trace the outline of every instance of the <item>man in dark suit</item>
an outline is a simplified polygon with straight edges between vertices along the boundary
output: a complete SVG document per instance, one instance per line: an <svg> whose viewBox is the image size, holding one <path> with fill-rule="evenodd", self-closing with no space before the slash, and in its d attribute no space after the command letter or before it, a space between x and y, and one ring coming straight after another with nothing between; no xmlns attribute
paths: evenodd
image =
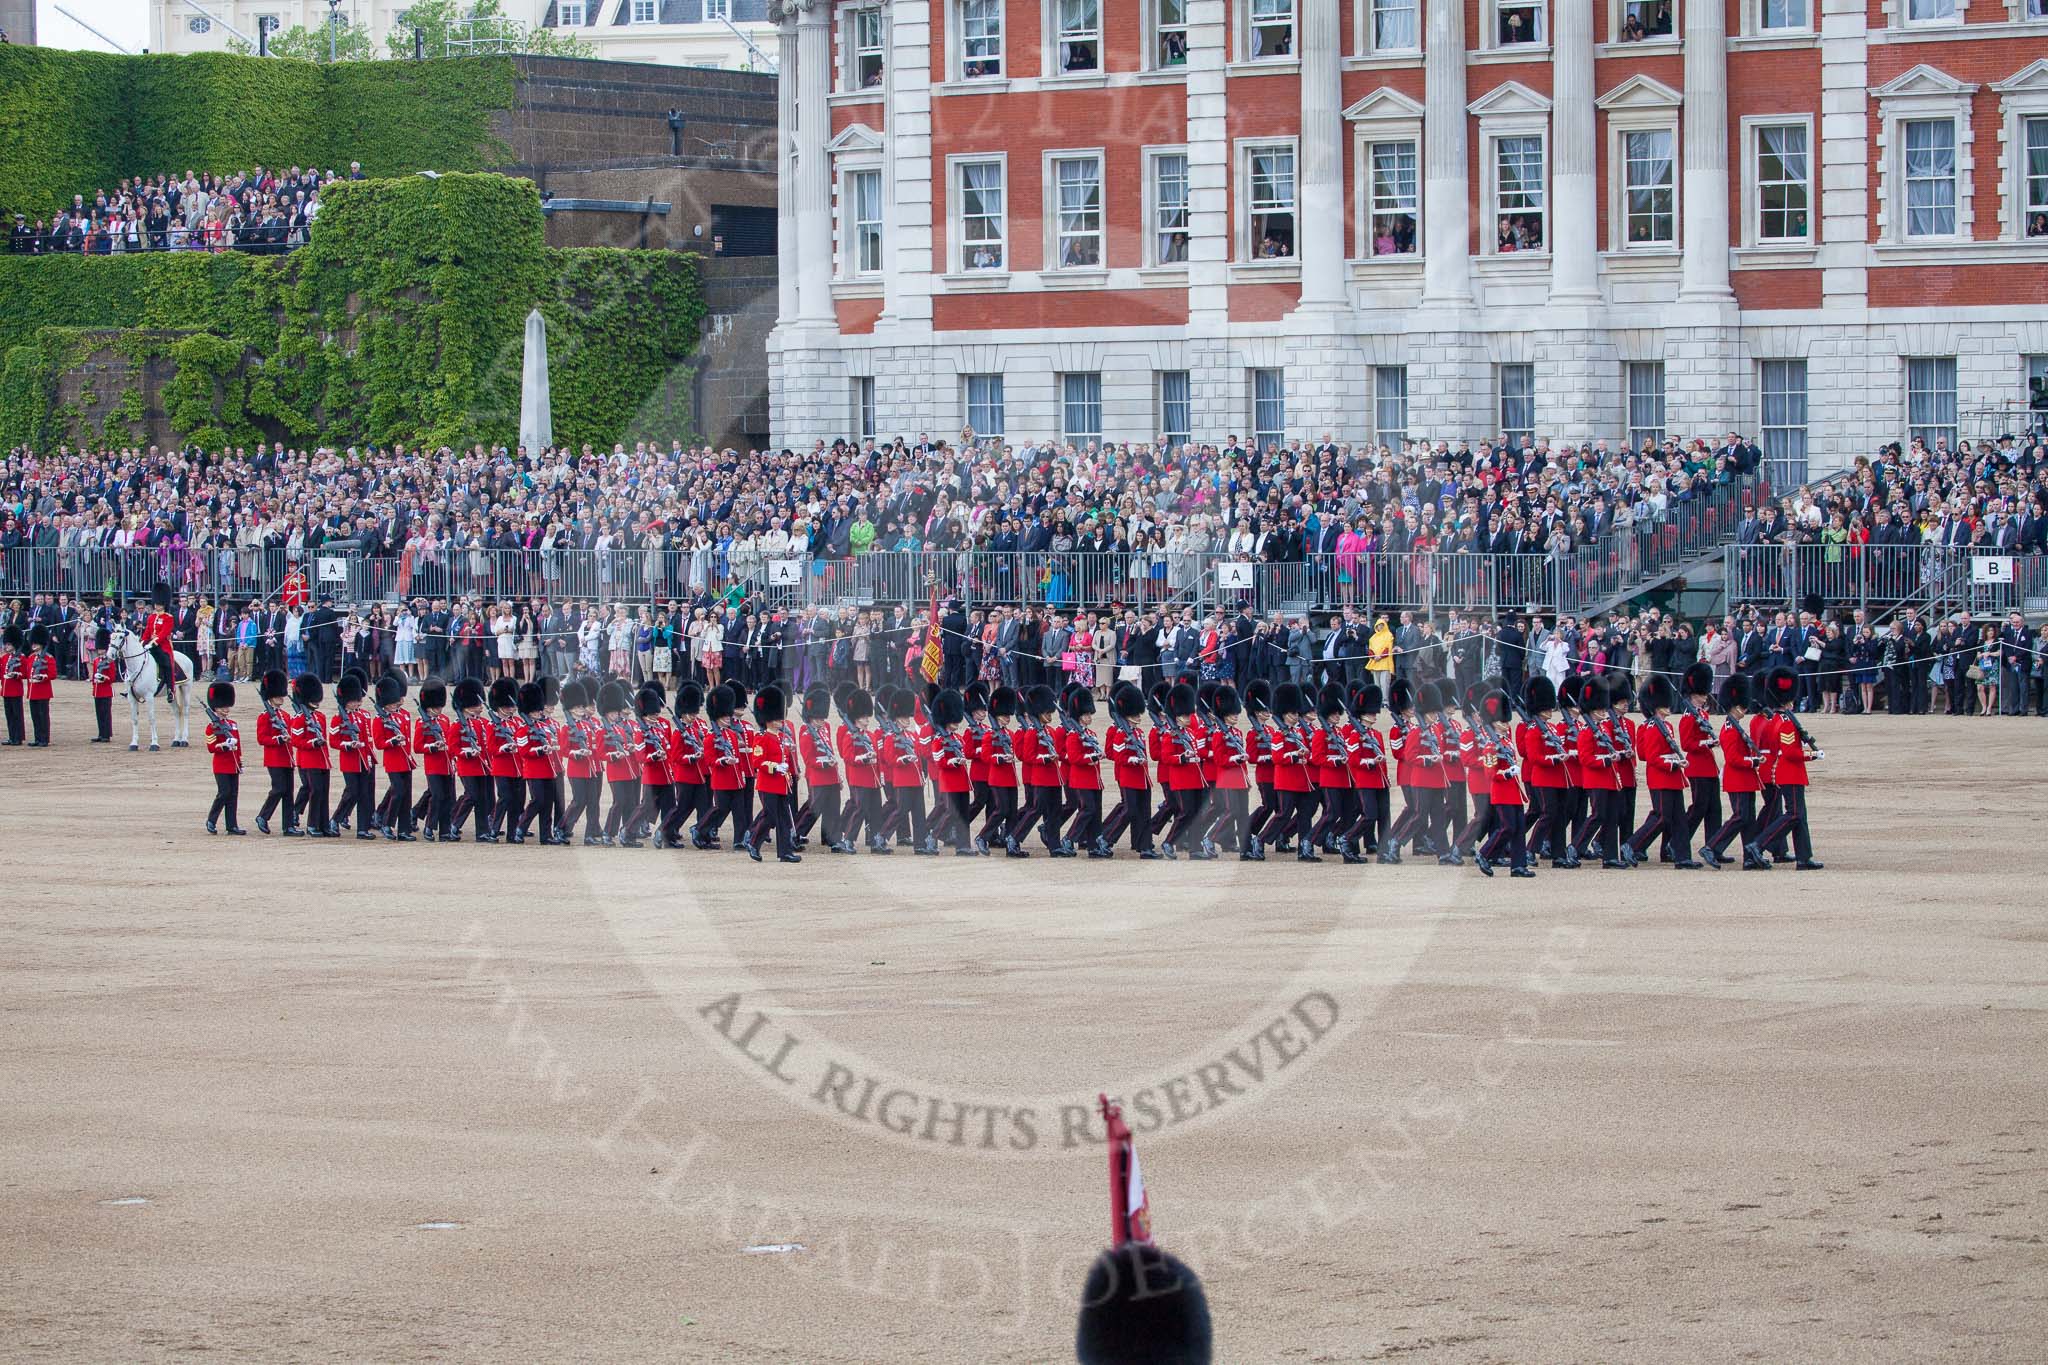
<svg viewBox="0 0 2048 1365"><path fill-rule="evenodd" d="M306 615L301 624L301 638L309 670L328 684L337 681L335 665L338 659L339 617L333 608L332 596L323 594L314 609Z"/></svg>
<svg viewBox="0 0 2048 1365"><path fill-rule="evenodd" d="M1525 618L1512 619L1501 617L1495 629L1495 645L1505 690L1516 699L1522 697L1527 670Z"/></svg>
<svg viewBox="0 0 2048 1365"><path fill-rule="evenodd" d="M941 617L943 672L946 687L964 688L970 680L967 675L967 641L968 619L958 598L949 598L943 605Z"/></svg>
<svg viewBox="0 0 2048 1365"><path fill-rule="evenodd" d="M2001 715L2024 715L2028 698L2028 679L2033 659L2034 635L2025 624L2022 613L2016 610L2011 613L2007 623L1999 633L2000 651L1999 703Z"/></svg>

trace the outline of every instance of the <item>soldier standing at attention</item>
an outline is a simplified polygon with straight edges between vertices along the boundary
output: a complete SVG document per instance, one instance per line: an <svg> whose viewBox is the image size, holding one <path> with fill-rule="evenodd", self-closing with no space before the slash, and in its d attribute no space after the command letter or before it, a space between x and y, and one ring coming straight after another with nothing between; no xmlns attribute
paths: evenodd
<svg viewBox="0 0 2048 1365"><path fill-rule="evenodd" d="M216 796L206 818L205 827L210 835L218 833L219 818L225 814L228 835L240 836L246 833L238 821L239 776L243 761L238 724L230 716L236 700L234 685L227 682L214 682L208 685L207 698L208 717L207 742L216 788Z"/></svg>

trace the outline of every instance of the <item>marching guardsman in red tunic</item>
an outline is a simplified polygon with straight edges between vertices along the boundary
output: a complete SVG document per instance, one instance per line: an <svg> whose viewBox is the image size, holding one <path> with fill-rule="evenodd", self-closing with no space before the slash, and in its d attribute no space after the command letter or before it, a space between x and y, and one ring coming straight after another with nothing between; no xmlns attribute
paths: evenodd
<svg viewBox="0 0 2048 1365"><path fill-rule="evenodd" d="M785 727L786 703L779 687L773 685L763 688L753 701L758 726L751 739L749 761L768 826L774 831L778 862L795 863L802 861L794 846L792 792L797 756L788 745ZM757 863L763 858L758 844L749 837L746 850Z"/></svg>
<svg viewBox="0 0 2048 1365"><path fill-rule="evenodd" d="M1475 757L1486 775L1489 816L1493 833L1477 851L1474 859L1482 872L1492 876L1492 866L1506 856L1514 878L1532 878L1535 874L1529 863L1524 789L1522 783L1522 736L1510 730L1512 710L1507 693L1497 688L1488 691L1477 701L1481 727L1475 737Z"/></svg>
<svg viewBox="0 0 2048 1365"><path fill-rule="evenodd" d="M1556 689L1549 679L1539 674L1529 679L1526 688L1527 718L1516 727L1516 747L1537 807L1537 819L1525 835L1529 844L1540 853L1547 843L1554 869L1563 870L1578 866L1577 855L1570 841L1570 771L1576 757L1556 710L1558 701Z"/></svg>
<svg viewBox="0 0 2048 1365"><path fill-rule="evenodd" d="M743 683L730 680L723 684L733 695L733 708L726 723L733 736L740 755L743 783L737 801L733 852L748 852L748 841L755 817L757 777L752 765L751 753L752 741L756 728L750 714L748 690Z"/></svg>
<svg viewBox="0 0 2048 1365"><path fill-rule="evenodd" d="M377 762L371 732L371 718L359 705L367 690L367 680L358 669L347 670L336 684L337 712L329 731L344 789L343 797L333 815L337 829L347 827L353 814L357 839L373 839L375 821L374 774Z"/></svg>
<svg viewBox="0 0 2048 1365"><path fill-rule="evenodd" d="M1025 693L1021 707L1030 720L1016 732L1014 742L1030 804L1006 832L1005 846L1008 857L1030 856L1020 845L1035 823L1041 826L1041 838L1050 856L1063 857L1074 855L1060 843L1059 826L1063 807L1058 745L1051 728L1056 718L1058 702L1052 687L1036 684Z"/></svg>
<svg viewBox="0 0 2048 1365"><path fill-rule="evenodd" d="M1320 853L1341 853L1344 863L1358 865L1366 861L1351 845L1347 832L1357 820L1347 752L1340 727L1345 709L1342 687L1334 682L1322 686L1315 699L1316 723L1310 732L1310 754L1312 770L1321 802L1321 815L1307 837Z"/></svg>
<svg viewBox="0 0 2048 1365"><path fill-rule="evenodd" d="M26 665L25 694L33 738L32 747L49 747L51 732L50 704L53 696L57 667L56 657L50 652L50 635L43 625L38 624L29 631L28 642L30 651Z"/></svg>
<svg viewBox="0 0 2048 1365"><path fill-rule="evenodd" d="M744 730L733 722L734 692L723 684L707 693L705 710L712 727L708 751L709 781L713 803L709 817L700 827L700 838L694 842L701 848L714 848L721 827L729 816L733 818L734 847L743 848L747 828L739 822L739 802L747 780L752 745Z"/></svg>
<svg viewBox="0 0 2048 1365"><path fill-rule="evenodd" d="M1424 752L1422 728L1415 715L1416 690L1407 678L1398 676L1392 681L1390 702L1393 724L1389 748L1395 761L1396 781L1403 798L1401 815L1395 820L1386 842L1393 855L1398 858L1401 845L1414 838L1417 853L1428 853L1425 819L1425 799L1417 785Z"/></svg>
<svg viewBox="0 0 2048 1365"><path fill-rule="evenodd" d="M1247 748L1251 759L1253 779L1260 797L1260 805L1250 814L1249 834L1260 841L1261 851L1271 837L1271 827L1278 820L1280 805L1274 785L1274 747L1276 736L1268 715L1271 698L1271 685L1266 679L1255 679L1247 684L1243 697L1245 711Z"/></svg>
<svg viewBox="0 0 2048 1365"><path fill-rule="evenodd" d="M525 789L525 806L518 816L518 830L523 840L530 832L541 845L567 844L568 840L562 832L559 765L562 737L550 714L557 696L550 695L553 685L552 678L525 681L519 689L519 707L528 742L520 757L521 776Z"/></svg>
<svg viewBox="0 0 2048 1365"><path fill-rule="evenodd" d="M478 843L496 842L493 830L495 807L494 788L489 769L490 734L484 711L487 696L483 684L472 677L458 680L452 695L458 741L454 757L455 771L464 791L450 819L457 836L465 816L474 813L473 838Z"/></svg>
<svg viewBox="0 0 2048 1365"><path fill-rule="evenodd" d="M1764 829L1759 808L1762 760L1754 746L1749 730L1751 693L1748 679L1739 673L1722 682L1720 701L1725 717L1720 734L1720 747L1725 759L1723 787L1729 802L1729 818L1710 833L1702 849L1702 859L1717 869L1731 840L1741 840L1743 870L1769 870L1772 864L1757 840Z"/></svg>
<svg viewBox="0 0 2048 1365"><path fill-rule="evenodd" d="M1062 774L1068 794L1060 815L1066 832L1061 844L1068 851L1084 850L1090 859L1107 859L1114 855L1103 838L1102 786L1101 767L1105 755L1101 742L1091 730L1095 707L1092 690L1077 681L1067 688L1062 705L1067 722L1057 734L1060 750Z"/></svg>
<svg viewBox="0 0 2048 1365"><path fill-rule="evenodd" d="M1583 723L1578 739L1580 767L1588 794L1593 804L1587 832L1579 841L1583 849L1591 851L1597 841L1603 868L1617 870L1631 866L1624 860L1621 829L1627 818L1620 766L1623 760L1611 726L1596 714L1605 686L1598 678L1586 678L1579 698Z"/></svg>
<svg viewBox="0 0 2048 1365"><path fill-rule="evenodd" d="M842 765L835 744L829 718L834 699L830 689L815 684L804 693L801 708L802 728L797 739L806 796L795 832L800 842L816 824L825 847L834 854L853 854L852 844L844 838Z"/></svg>
<svg viewBox="0 0 2048 1365"><path fill-rule="evenodd" d="M675 729L665 713L668 700L662 683L649 679L636 693L635 706L640 728L640 795L628 821L634 840L652 835L656 847L666 846L661 833L673 808L670 760L676 737Z"/></svg>
<svg viewBox="0 0 2048 1365"><path fill-rule="evenodd" d="M977 748L988 787L984 824L976 840L977 850L988 852L993 843L1004 843L1015 824L1020 807L1019 771L1015 750L1017 732L1014 722L1019 702L1018 693L1006 686L998 686L991 693L989 702L990 724L980 733Z"/></svg>
<svg viewBox="0 0 2048 1365"><path fill-rule="evenodd" d="M416 841L411 779L417 763L416 751L420 741L413 718L401 708L410 686L405 678L395 673L387 673L376 680L374 691L375 714L370 727L373 742L387 782L383 821L386 840L401 842Z"/></svg>
<svg viewBox="0 0 2048 1365"><path fill-rule="evenodd" d="M564 765L571 798L561 823L565 836L572 832L580 816L583 824L582 845L599 846L604 843L598 819L604 768L603 740L599 721L591 714L598 684L589 679L572 679L562 685L559 702L568 721L564 735Z"/></svg>
<svg viewBox="0 0 2048 1365"><path fill-rule="evenodd" d="M1623 798L1619 831L1625 845L1630 831L1635 828L1638 790L1638 754L1637 727L1627 714L1634 700L1634 686L1629 674L1611 671L1603 681L1600 692L1605 711L1599 722L1608 733L1621 757L1617 767L1622 786ZM1631 864L1641 861L1630 852L1623 855Z"/></svg>
<svg viewBox="0 0 2048 1365"><path fill-rule="evenodd" d="M1237 689L1228 683L1217 686L1210 704L1214 721L1206 740L1215 775L1213 786L1216 821L1214 828L1226 834L1219 844L1237 851L1240 861L1262 861L1266 858L1259 838L1250 831L1249 798L1252 762L1246 733L1236 724L1243 707Z"/></svg>
<svg viewBox="0 0 2048 1365"><path fill-rule="evenodd" d="M929 766L936 797L933 819L934 837L943 825L957 857L985 856L974 844L971 771L973 764L972 736L966 731L966 701L959 692L949 688L935 692L929 704Z"/></svg>
<svg viewBox="0 0 2048 1365"><path fill-rule="evenodd" d="M1687 816L1687 840L1695 830L1701 830L1703 839L1721 824L1720 773L1717 758L1718 747L1708 712L1713 686L1713 668L1703 660L1690 666L1682 677L1683 713L1675 725L1687 762L1685 771L1691 795Z"/></svg>
<svg viewBox="0 0 2048 1365"><path fill-rule="evenodd" d="M1148 741L1140 723L1146 712L1145 695L1134 683L1120 682L1112 689L1109 701L1111 718L1104 748L1112 763L1121 801L1104 829L1104 844L1111 847L1126 829L1130 830L1132 850L1143 860L1159 860L1163 856L1153 846L1151 826L1151 775L1148 757ZM1008 689L998 689L998 698Z"/></svg>
<svg viewBox="0 0 2048 1365"><path fill-rule="evenodd" d="M1200 838L1208 792L1202 769L1202 747L1194 732L1198 697L1194 686L1182 681L1168 689L1165 702L1166 721L1161 750L1160 775L1174 816L1161 850L1169 860L1183 853L1192 860L1213 860L1217 853Z"/></svg>
<svg viewBox="0 0 2048 1365"><path fill-rule="evenodd" d="M94 656L90 676L90 686L97 731L91 743L111 743L113 734L111 702L114 688L120 677L120 664L110 653L110 632L104 626L96 631Z"/></svg>
<svg viewBox="0 0 2048 1365"><path fill-rule="evenodd" d="M1582 742L1588 728L1587 717L1594 705L1588 693L1593 681L1588 674L1574 672L1557 686L1561 724L1571 756L1567 802L1571 818L1566 832L1575 862L1594 855L1591 836L1600 805L1588 765L1581 756L1586 747Z"/></svg>
<svg viewBox="0 0 2048 1365"><path fill-rule="evenodd" d="M1284 851L1291 836L1298 861L1321 862L1309 833L1308 813L1312 810L1313 764L1310 744L1298 725L1309 703L1300 685L1290 682L1280 684L1273 692L1272 714L1278 725L1274 742L1274 784L1282 806L1280 821L1275 827L1274 848Z"/></svg>
<svg viewBox="0 0 2048 1365"><path fill-rule="evenodd" d="M206 702L207 724L206 736L217 793L206 818L205 827L210 835L217 833L219 819L225 814L228 835L240 836L246 833L238 821L239 776L244 764L238 723L230 716L237 697L232 683L216 681L208 685Z"/></svg>
<svg viewBox="0 0 2048 1365"><path fill-rule="evenodd" d="M324 698L324 686L317 676L307 672L293 680L290 690L292 710L288 720L288 733L305 813L305 831L309 837L336 838L340 836L329 811L331 745L327 717L317 709Z"/></svg>
<svg viewBox="0 0 2048 1365"><path fill-rule="evenodd" d="M1781 665L1770 670L1764 678L1764 710L1752 725L1758 752L1764 758L1766 781L1777 788L1777 813L1758 836L1757 844L1767 851L1779 846L1789 833L1797 871L1821 870L1824 865L1814 859L1807 813L1808 764L1824 756L1798 721L1794 709L1800 688L1796 671Z"/></svg>
<svg viewBox="0 0 2048 1365"><path fill-rule="evenodd" d="M1391 852L1389 837L1392 824L1390 780L1391 760L1375 722L1384 702L1379 685L1365 682L1350 694L1349 718L1342 729L1347 748L1349 772L1358 809L1357 822L1349 833L1352 848L1362 853L1373 852L1380 864L1397 864L1399 856Z"/></svg>
<svg viewBox="0 0 2048 1365"><path fill-rule="evenodd" d="M776 713L773 722L761 720L764 711L759 694L755 700L756 725L750 741L764 732L772 732L785 756L784 783L791 828L791 847L800 852L802 842L796 830L801 762L799 738L787 715L787 696L777 684L774 689L777 695L776 703L767 709ZM746 842L750 853L757 851L775 826L773 813L765 799L748 827ZM760 772L756 770L756 788L759 792Z"/></svg>
<svg viewBox="0 0 2048 1365"><path fill-rule="evenodd" d="M660 833L665 847L680 848L685 840L684 824L694 825L709 812L710 804L705 763L708 728L702 717L703 690L696 684L685 681L678 686L672 705L674 721L670 729L668 755L672 797L669 813Z"/></svg>
<svg viewBox="0 0 2048 1365"><path fill-rule="evenodd" d="M1480 751L1484 738L1481 722L1475 717L1486 694L1497 689L1498 679L1488 678L1475 685L1464 694L1458 713L1450 718L1457 749L1456 772L1453 788L1454 794L1462 789L1463 797L1469 804L1469 814L1459 819L1459 799L1454 796L1453 806L1452 843L1461 856L1476 849L1479 843L1491 834L1491 774ZM1456 684L1446 682L1447 695Z"/></svg>
<svg viewBox="0 0 2048 1365"><path fill-rule="evenodd" d="M848 790L847 821L841 832L841 843L850 852L855 838L865 828L865 843L871 853L889 853L880 836L883 811L880 789L884 775L880 753L880 741L872 724L874 704L870 693L857 687L849 689L839 701L841 719L833 741Z"/></svg>
<svg viewBox="0 0 2048 1365"><path fill-rule="evenodd" d="M604 840L616 846L635 847L627 816L639 807L639 758L642 746L633 693L619 679L606 679L599 687L595 703L601 720L600 755L611 799L604 823Z"/></svg>
<svg viewBox="0 0 2048 1365"><path fill-rule="evenodd" d="M5 744L9 747L22 747L26 742L25 700L27 661L25 634L18 626L8 625L0 636L4 643L0 645L0 703L4 703L7 734Z"/></svg>
<svg viewBox="0 0 2048 1365"><path fill-rule="evenodd" d="M488 714L485 719L486 765L494 789L492 834L507 844L523 843L517 822L526 802L520 764L527 742L524 728L516 715L519 699L517 681L505 676L492 681L486 695Z"/></svg>
<svg viewBox="0 0 2048 1365"><path fill-rule="evenodd" d="M461 743L456 723L445 714L448 698L447 684L435 677L422 683L417 702L419 714L416 729L422 772L427 786L426 839L437 842L459 840L454 819L456 804L455 779L455 752Z"/></svg>
<svg viewBox="0 0 2048 1365"><path fill-rule="evenodd" d="M934 856L938 850L930 835L924 801L923 751L914 721L919 699L909 688L884 687L876 700L885 716L883 750L891 802L885 821L885 834L894 838L899 828L908 839L915 855Z"/></svg>
<svg viewBox="0 0 2048 1365"><path fill-rule="evenodd" d="M1685 817L1686 759L1682 743L1672 724L1671 713L1676 697L1671 683L1661 675L1651 675L1643 686L1640 703L1647 722L1637 731L1652 811L1628 842L1635 859L1640 861L1652 841L1660 835L1675 867L1690 870L1705 866L1691 857Z"/></svg>
<svg viewBox="0 0 2048 1365"><path fill-rule="evenodd" d="M288 680L281 671L273 669L264 673L258 683L258 695L262 710L256 722L256 736L269 782L269 791L255 821L258 831L270 834L269 818L281 809L283 820L282 837L301 837L294 800L293 757L289 718L283 705L290 689Z"/></svg>

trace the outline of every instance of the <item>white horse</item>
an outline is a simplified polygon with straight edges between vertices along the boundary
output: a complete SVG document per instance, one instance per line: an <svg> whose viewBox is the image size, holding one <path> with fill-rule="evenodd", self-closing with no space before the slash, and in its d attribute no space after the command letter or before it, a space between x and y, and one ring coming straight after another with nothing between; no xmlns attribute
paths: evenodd
<svg viewBox="0 0 2048 1365"><path fill-rule="evenodd" d="M139 750L141 708L146 703L148 712L150 751L157 752L160 748L157 722L158 665L150 648L127 626L117 624L110 629L109 652L116 662L130 707L131 725L130 752ZM192 659L180 653L173 656L184 677L171 688L171 704L176 723L172 744L174 748L189 747L189 701L196 670Z"/></svg>

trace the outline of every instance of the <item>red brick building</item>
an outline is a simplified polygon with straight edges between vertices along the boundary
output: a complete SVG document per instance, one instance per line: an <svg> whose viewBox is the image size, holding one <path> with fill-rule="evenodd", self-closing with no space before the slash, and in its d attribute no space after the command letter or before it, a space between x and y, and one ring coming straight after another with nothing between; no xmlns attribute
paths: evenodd
<svg viewBox="0 0 2048 1365"><path fill-rule="evenodd" d="M772 422L777 438L957 431L1080 441L1247 435L1367 441L1531 431L1563 438L1755 432L1787 463L1826 469L1910 430L1950 441L2023 425L2030 381L2048 384L2048 0L841 0L815 0L781 14L782 289L770 353Z"/></svg>

